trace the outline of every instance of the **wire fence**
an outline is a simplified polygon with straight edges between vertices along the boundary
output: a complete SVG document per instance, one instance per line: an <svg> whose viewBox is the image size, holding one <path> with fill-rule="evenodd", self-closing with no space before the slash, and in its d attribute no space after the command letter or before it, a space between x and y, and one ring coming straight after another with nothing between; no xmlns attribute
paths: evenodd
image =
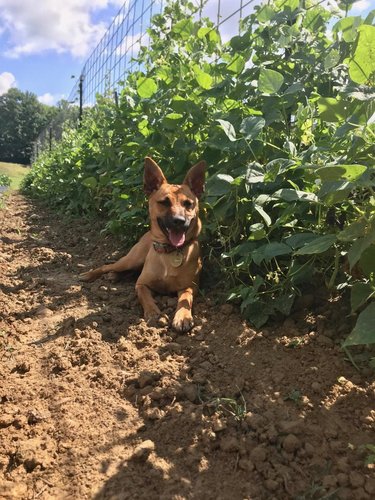
<svg viewBox="0 0 375 500"><path fill-rule="evenodd" d="M33 160L45 149L52 149L54 143L61 139L63 127L68 120L70 124L78 124L85 108L95 105L97 95L107 95L112 92L115 99L127 75L139 68L139 63L136 59L141 47L150 45L147 30L151 25L153 16L162 13L167 2L162 0L126 0L123 4L106 32L83 66L82 70L61 110L53 120L41 133L35 142ZM221 39L225 42L240 31L240 21L251 13L254 3L261 3L257 0L192 0L198 9L198 16L208 18L215 23L215 27L220 31Z"/></svg>

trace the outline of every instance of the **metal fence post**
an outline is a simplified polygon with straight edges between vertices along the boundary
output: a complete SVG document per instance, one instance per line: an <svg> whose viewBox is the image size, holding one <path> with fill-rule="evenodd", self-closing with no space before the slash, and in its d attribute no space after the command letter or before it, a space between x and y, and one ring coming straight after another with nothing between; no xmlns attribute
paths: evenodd
<svg viewBox="0 0 375 500"><path fill-rule="evenodd" d="M80 126L82 122L83 110L83 84L84 78L83 74L80 75L79 84L79 122Z"/></svg>

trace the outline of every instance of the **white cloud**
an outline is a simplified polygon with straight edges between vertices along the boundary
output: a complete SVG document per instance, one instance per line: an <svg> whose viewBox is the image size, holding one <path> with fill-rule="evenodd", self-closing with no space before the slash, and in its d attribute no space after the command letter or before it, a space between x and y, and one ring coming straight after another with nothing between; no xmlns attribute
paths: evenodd
<svg viewBox="0 0 375 500"><path fill-rule="evenodd" d="M67 52L77 57L85 57L92 50L106 31L107 23L92 20L92 14L113 5L120 6L124 0L63 0L46 0L38 2L34 0L0 0L0 17L2 21L2 29L8 37L6 55L12 57L39 53L50 50L60 53Z"/></svg>
<svg viewBox="0 0 375 500"><path fill-rule="evenodd" d="M15 77L12 73L8 72L4 72L0 74L0 95L1 95L7 92L10 88L15 86L16 85L16 81Z"/></svg>
<svg viewBox="0 0 375 500"><path fill-rule="evenodd" d="M50 105L50 106L53 105L58 104L56 103L65 97L65 95L63 94L52 94L47 92L47 93L44 94L40 96L38 96L38 101L43 104Z"/></svg>
<svg viewBox="0 0 375 500"><path fill-rule="evenodd" d="M141 46L147 46L149 43L149 37L148 33L144 34L139 33L134 35L129 35L124 38L115 49L115 54L118 56L122 56L128 53L135 58L137 56Z"/></svg>
<svg viewBox="0 0 375 500"><path fill-rule="evenodd" d="M359 1L354 3L352 7L352 9L353 11L362 12L370 8L371 4L370 0L359 0Z"/></svg>

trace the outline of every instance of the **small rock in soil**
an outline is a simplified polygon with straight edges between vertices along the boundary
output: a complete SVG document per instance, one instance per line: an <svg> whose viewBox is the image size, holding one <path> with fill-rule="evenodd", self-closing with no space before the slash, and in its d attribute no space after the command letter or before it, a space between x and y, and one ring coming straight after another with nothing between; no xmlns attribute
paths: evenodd
<svg viewBox="0 0 375 500"><path fill-rule="evenodd" d="M155 407L156 408L149 408L144 412L146 417L147 418L151 420L158 420L163 418L165 414L165 412L164 411L160 409Z"/></svg>
<svg viewBox="0 0 375 500"><path fill-rule="evenodd" d="M212 428L214 432L219 432L225 430L227 427L227 422L224 420L220 418L218 418L213 421Z"/></svg>
<svg viewBox="0 0 375 500"><path fill-rule="evenodd" d="M153 452L155 448L155 444L154 442L150 440L146 440L139 444L136 448L133 455L134 458L139 460L146 461L151 452Z"/></svg>
<svg viewBox="0 0 375 500"><path fill-rule="evenodd" d="M197 398L198 394L197 388L196 385L192 384L184 384L182 388L183 392L183 393L188 400L192 402L195 402Z"/></svg>

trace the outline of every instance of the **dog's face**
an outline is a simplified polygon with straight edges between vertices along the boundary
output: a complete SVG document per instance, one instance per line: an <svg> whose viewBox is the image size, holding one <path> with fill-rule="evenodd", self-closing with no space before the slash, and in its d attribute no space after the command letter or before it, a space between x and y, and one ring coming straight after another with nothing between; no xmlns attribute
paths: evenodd
<svg viewBox="0 0 375 500"><path fill-rule="evenodd" d="M144 189L149 198L149 207L151 222L151 231L154 237L158 241L166 241L174 247L178 248L183 246L186 241L198 235L200 228L200 223L198 217L198 204L199 198L204 190L204 176L206 164L202 161L197 164L190 169L181 185L173 185L168 183L161 169L151 158L147 157L145 161L144 184Z"/></svg>

